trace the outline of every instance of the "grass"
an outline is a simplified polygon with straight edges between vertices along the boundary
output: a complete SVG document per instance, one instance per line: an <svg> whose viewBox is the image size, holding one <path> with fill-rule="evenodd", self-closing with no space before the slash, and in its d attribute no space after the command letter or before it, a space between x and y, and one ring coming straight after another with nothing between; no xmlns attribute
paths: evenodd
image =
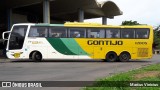
<svg viewBox="0 0 160 90"><path fill-rule="evenodd" d="M129 87L129 82L130 83L132 81L136 81L134 82L141 81L158 81L159 87L160 87L160 63L156 64L140 68L140 69L133 70L128 72L117 74L110 77L107 77L96 81L96 83L95 83L90 87L86 87L81 90L160 90L160 88L157 87ZM121 81L125 81L125 83L124 82L122 83ZM126 86L128 85L128 86L127 88ZM112 81L114 82L109 82ZM126 85L124 84L126 84L128 84ZM125 87L122 87L123 86Z"/></svg>

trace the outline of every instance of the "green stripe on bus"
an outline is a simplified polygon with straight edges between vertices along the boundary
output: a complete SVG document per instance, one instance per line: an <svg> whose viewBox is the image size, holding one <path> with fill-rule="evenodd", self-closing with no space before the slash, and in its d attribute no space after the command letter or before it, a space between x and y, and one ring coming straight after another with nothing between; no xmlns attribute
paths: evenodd
<svg viewBox="0 0 160 90"><path fill-rule="evenodd" d="M66 46L61 40L62 39L56 38L47 38L48 42L51 44L54 49L61 53L65 55L78 55L69 50Z"/></svg>
<svg viewBox="0 0 160 90"><path fill-rule="evenodd" d="M87 55L87 54L79 45L75 40L76 39L70 38L61 38L62 42L67 46L69 50L78 55Z"/></svg>

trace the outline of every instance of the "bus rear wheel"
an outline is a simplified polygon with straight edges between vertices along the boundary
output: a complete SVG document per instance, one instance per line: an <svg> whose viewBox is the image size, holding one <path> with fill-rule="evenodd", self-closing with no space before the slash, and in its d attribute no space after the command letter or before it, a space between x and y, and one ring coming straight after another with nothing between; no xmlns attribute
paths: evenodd
<svg viewBox="0 0 160 90"><path fill-rule="evenodd" d="M109 52L108 54L107 52L106 59L103 61L113 62L117 60L117 54L114 52Z"/></svg>
<svg viewBox="0 0 160 90"><path fill-rule="evenodd" d="M40 52L33 52L32 56L32 60L40 62L42 60L42 56Z"/></svg>
<svg viewBox="0 0 160 90"><path fill-rule="evenodd" d="M129 53L127 52L122 52L119 56L119 61L124 62L130 61L129 60L131 57Z"/></svg>

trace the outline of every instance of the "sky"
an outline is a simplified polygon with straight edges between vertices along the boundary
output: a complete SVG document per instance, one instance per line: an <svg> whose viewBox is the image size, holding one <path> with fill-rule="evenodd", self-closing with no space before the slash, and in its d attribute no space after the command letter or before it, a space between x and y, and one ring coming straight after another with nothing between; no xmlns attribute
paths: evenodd
<svg viewBox="0 0 160 90"><path fill-rule="evenodd" d="M122 21L128 20L126 21L133 20L131 21L136 21L141 24L145 24L149 25L156 26L160 25L160 0L111 0L109 1L113 1L120 9L123 13L123 15L113 17L115 18L113 19L107 19L107 23L110 25L119 25L123 22ZM85 22L91 22L98 23L102 23L101 18L99 18L95 19L85 20ZM107 0L96 0L99 2L105 1Z"/></svg>

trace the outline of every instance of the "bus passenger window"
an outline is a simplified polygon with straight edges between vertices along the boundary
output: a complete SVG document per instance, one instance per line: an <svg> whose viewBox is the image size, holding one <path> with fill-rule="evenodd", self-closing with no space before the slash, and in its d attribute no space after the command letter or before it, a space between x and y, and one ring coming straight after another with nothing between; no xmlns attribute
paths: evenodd
<svg viewBox="0 0 160 90"><path fill-rule="evenodd" d="M120 30L118 29L106 29L106 38L120 38Z"/></svg>
<svg viewBox="0 0 160 90"><path fill-rule="evenodd" d="M149 38L149 29L136 29L136 38L142 39Z"/></svg>
<svg viewBox="0 0 160 90"><path fill-rule="evenodd" d="M48 32L46 31L48 31L47 27L43 27L33 26L30 28L29 37L47 37L48 36Z"/></svg>
<svg viewBox="0 0 160 90"><path fill-rule="evenodd" d="M122 29L121 32L121 37L123 38L127 38L131 39L135 38L135 30L134 29L130 29L124 28L126 29Z"/></svg>
<svg viewBox="0 0 160 90"><path fill-rule="evenodd" d="M81 36L80 33L81 32L74 32L73 38L74 37L79 38Z"/></svg>
<svg viewBox="0 0 160 90"><path fill-rule="evenodd" d="M88 36L87 34L88 38L104 38L105 36L105 30L103 29L93 28L91 28L87 30Z"/></svg>
<svg viewBox="0 0 160 90"><path fill-rule="evenodd" d="M38 37L39 36L39 32L38 34L37 29L32 27L30 30L29 35L29 37Z"/></svg>
<svg viewBox="0 0 160 90"><path fill-rule="evenodd" d="M67 36L67 32L66 28L62 27L50 27L49 30L49 37L58 38L65 38Z"/></svg>
<svg viewBox="0 0 160 90"><path fill-rule="evenodd" d="M148 35L146 34L142 36L144 37L142 38L148 38Z"/></svg>
<svg viewBox="0 0 160 90"><path fill-rule="evenodd" d="M40 32L39 30L39 37L47 37L46 31L45 30L41 30Z"/></svg>
<svg viewBox="0 0 160 90"><path fill-rule="evenodd" d="M85 36L85 28L70 28L69 31L69 37L74 38L84 38Z"/></svg>

